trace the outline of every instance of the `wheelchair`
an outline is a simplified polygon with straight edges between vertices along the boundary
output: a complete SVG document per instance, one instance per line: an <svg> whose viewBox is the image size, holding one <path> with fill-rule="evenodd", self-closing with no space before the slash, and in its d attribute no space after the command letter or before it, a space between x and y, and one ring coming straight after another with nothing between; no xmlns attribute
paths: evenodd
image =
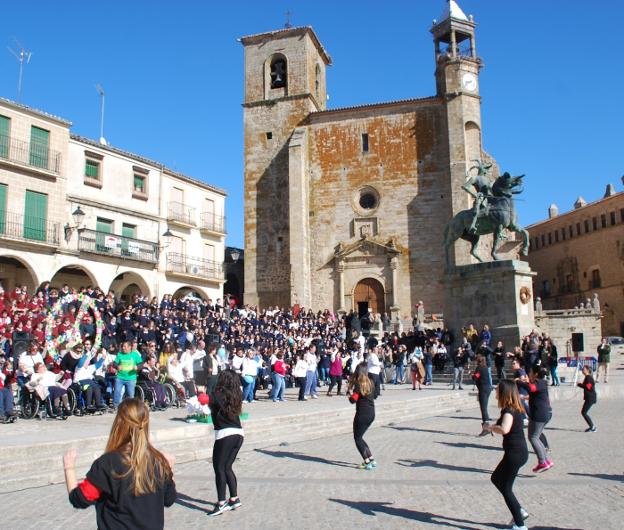
<svg viewBox="0 0 624 530"><path fill-rule="evenodd" d="M17 395L15 399L16 407L19 411L20 418L29 419L37 418L42 419L45 417L55 418L57 415L54 411L52 402L49 396L42 400L33 390L32 392L22 386L18 386ZM71 387L67 389L68 403L70 411L73 414L77 406L78 400L74 389Z"/></svg>
<svg viewBox="0 0 624 530"><path fill-rule="evenodd" d="M147 381L138 380L135 387L135 397L145 402L149 406L152 411L157 410L156 402L157 402L156 392ZM176 392L172 385L168 383L157 383L163 385L164 395L164 401L162 409L163 411L172 406L177 406L175 398Z"/></svg>

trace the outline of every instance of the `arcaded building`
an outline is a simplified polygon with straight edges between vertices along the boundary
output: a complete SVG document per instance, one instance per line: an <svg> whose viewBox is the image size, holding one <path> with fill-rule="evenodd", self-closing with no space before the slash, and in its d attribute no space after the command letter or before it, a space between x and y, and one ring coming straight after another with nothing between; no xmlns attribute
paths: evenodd
<svg viewBox="0 0 624 530"><path fill-rule="evenodd" d="M616 192L614 187L609 185L602 199L588 203L580 196L570 211L560 213L555 203L549 207L549 219L526 227L530 234L531 248L528 259L532 270L537 273L534 283L534 296L540 296L544 309L570 309L584 303L596 293L600 301L602 317L602 331L604 335L624 335L624 192Z"/></svg>
<svg viewBox="0 0 624 530"><path fill-rule="evenodd" d="M335 109L326 108L326 68L332 64L330 56L311 27L289 28L240 38L245 54L244 134L245 209L245 302L262 306L299 304L309 308L385 312L407 317L420 299L430 312L442 312L443 304L441 282L445 273L445 258L442 244L445 225L456 212L472 207L470 196L460 188L474 159L490 157L483 152L479 76L482 60L477 56L474 19L466 16L454 1L449 1L441 18L431 27L436 92L433 96ZM468 243L456 242L453 260L456 265L470 263Z"/></svg>

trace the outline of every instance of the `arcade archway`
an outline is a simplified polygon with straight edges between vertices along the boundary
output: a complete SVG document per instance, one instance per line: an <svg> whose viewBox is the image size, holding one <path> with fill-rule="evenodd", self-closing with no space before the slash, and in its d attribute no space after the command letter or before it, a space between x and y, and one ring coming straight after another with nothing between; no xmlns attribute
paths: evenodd
<svg viewBox="0 0 624 530"><path fill-rule="evenodd" d="M366 314L370 310L374 313L381 313L385 312L385 297L383 285L377 280L373 278L364 278L356 284L353 295L353 309L357 312L360 317Z"/></svg>

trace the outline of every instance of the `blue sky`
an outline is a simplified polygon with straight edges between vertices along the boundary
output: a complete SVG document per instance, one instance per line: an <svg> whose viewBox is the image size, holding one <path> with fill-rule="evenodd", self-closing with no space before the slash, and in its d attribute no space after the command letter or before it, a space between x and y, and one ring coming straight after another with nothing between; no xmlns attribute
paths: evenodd
<svg viewBox="0 0 624 530"><path fill-rule="evenodd" d="M228 245L243 245L242 91L243 87L243 50L236 37L283 27L286 11L291 9L293 25L312 25L335 63L328 71L329 108L431 95L435 94L433 48L429 28L442 11L444 0L378 1L215 1L22 1L3 4L0 36L0 96L16 98L17 64L4 45L15 47L14 36L34 53L25 70L22 103L71 119L75 133L97 139L99 132L99 106L95 83L102 83L107 95L105 136L113 145L162 162L179 171L227 189ZM480 78L484 145L505 171L526 174L524 195L518 205L521 224L526 225L544 219L549 204L555 201L563 212L571 208L578 194L590 201L601 197L608 182L622 190L624 135L623 74L619 23L624 17L624 3L617 0L582 1L578 0L459 0L460 7L477 20L477 48L486 63Z"/></svg>

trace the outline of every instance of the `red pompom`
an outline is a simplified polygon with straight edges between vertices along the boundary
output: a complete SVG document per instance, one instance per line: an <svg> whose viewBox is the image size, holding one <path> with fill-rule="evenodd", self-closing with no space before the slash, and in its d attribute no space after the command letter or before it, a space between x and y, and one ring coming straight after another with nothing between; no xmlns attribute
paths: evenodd
<svg viewBox="0 0 624 530"><path fill-rule="evenodd" d="M591 391L593 385L591 383L587 383L587 385L586 386L588 391Z"/></svg>
<svg viewBox="0 0 624 530"><path fill-rule="evenodd" d="M208 405L209 403L209 396L205 393L202 393L198 394L198 402L202 405Z"/></svg>
<svg viewBox="0 0 624 530"><path fill-rule="evenodd" d="M477 378L478 379L479 379L481 375L479 372L475 372L477 373L474 373L473 377Z"/></svg>
<svg viewBox="0 0 624 530"><path fill-rule="evenodd" d="M358 393L354 393L353 392L352 397L354 401L358 401L359 397L360 397Z"/></svg>

